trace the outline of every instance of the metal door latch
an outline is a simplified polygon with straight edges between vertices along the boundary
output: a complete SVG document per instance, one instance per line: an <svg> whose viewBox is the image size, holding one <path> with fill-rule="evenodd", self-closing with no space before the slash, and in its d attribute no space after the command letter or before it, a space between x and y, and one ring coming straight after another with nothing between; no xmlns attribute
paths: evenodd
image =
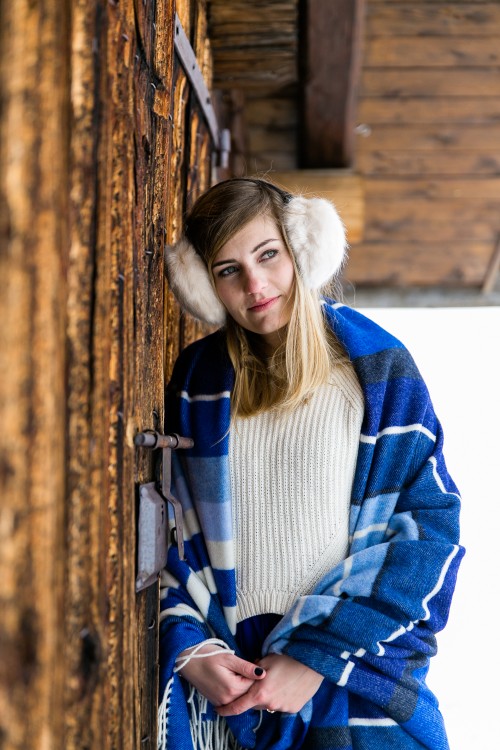
<svg viewBox="0 0 500 750"><path fill-rule="evenodd" d="M140 485L138 532L138 572L136 580L136 593L155 583L160 572L166 564L168 547L167 538L168 523L166 503L170 503L173 509L175 526L172 530L172 543L176 543L180 559L184 559L183 521L181 503L171 494L171 450L192 448L194 444L193 439L180 437L176 434L164 435L154 431L140 432L134 438L135 446L162 450L161 475L156 481Z"/></svg>

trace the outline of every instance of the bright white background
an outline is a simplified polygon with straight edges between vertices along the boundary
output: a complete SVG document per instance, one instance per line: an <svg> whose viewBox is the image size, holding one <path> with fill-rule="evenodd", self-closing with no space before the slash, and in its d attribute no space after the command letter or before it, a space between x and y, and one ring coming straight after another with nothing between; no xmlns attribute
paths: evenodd
<svg viewBox="0 0 500 750"><path fill-rule="evenodd" d="M445 434L445 455L449 471L462 493L462 542L467 551L461 567L448 626L438 637L439 653L431 662L428 684L438 696L448 732L451 750L469 750L473 748L500 748L498 721L500 710L500 652L497 641L500 624L500 439L500 307L477 308L413 309L370 309L363 312L399 338L411 351L428 386Z"/></svg>

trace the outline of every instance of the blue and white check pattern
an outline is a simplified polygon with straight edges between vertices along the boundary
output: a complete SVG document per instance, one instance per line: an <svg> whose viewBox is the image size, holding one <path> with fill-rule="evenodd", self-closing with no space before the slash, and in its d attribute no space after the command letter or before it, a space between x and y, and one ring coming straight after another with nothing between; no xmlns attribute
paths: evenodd
<svg viewBox="0 0 500 750"><path fill-rule="evenodd" d="M435 634L446 624L457 571L464 550L458 545L460 499L442 456L443 436L424 383L405 346L374 323L348 307L326 301L323 308L328 321L349 355L364 393L365 410L352 495L349 556L326 575L310 595L300 597L264 641L264 653L285 653L325 675L321 689L299 714L263 714L253 710L227 721L240 746L262 750L366 750L420 748L443 750L449 747L437 701L424 683L430 658L436 651ZM236 597L228 451L230 396L235 378L220 331L188 347L179 357L167 394L167 428L194 439L194 449L174 456L174 490L184 508L187 561L179 561L176 546L170 547L161 600L160 693L167 708L167 747L177 750L193 750L185 685L173 669L179 652L209 637L217 637L236 650ZM203 720L212 721L215 715L209 706Z"/></svg>

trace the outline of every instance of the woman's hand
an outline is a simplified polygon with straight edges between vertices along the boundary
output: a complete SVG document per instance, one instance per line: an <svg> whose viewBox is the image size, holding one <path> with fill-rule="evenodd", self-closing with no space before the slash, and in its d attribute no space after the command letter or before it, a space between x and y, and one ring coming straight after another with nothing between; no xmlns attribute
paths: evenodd
<svg viewBox="0 0 500 750"><path fill-rule="evenodd" d="M217 713L222 716L236 715L253 708L292 713L297 713L313 696L319 688L323 680L323 676L301 663L285 655L271 654L258 661L258 665L266 669L266 677L254 682L245 693L231 702L226 702L217 708Z"/></svg>
<svg viewBox="0 0 500 750"><path fill-rule="evenodd" d="M194 658L179 671L181 675L215 706L230 704L244 694L257 682L263 679L266 673L263 667L253 664L225 651L221 651L213 655L201 658ZM208 645L199 649L197 653L208 653L213 650L213 646ZM181 656L189 656L189 648Z"/></svg>

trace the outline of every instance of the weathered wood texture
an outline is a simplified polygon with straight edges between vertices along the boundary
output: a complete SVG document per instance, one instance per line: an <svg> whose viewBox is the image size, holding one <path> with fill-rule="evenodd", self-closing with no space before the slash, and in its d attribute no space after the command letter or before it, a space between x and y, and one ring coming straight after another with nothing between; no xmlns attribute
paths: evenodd
<svg viewBox="0 0 500 750"><path fill-rule="evenodd" d="M491 194L500 170L500 54L497 42L500 30L500 5L480 0L449 2L443 0L367 0L360 93L358 100L353 168L366 182L366 229L362 246L352 248L346 276L355 284L375 284L388 278L386 270L374 268L368 248L372 242L380 254L382 242L392 263L399 259L393 283L404 286L416 283L404 256L414 244L434 250L437 242L442 242L442 254L421 269L418 282L428 286L456 285L480 287L487 268L494 245L500 222L494 211L495 197L480 199L481 193ZM281 85L276 82L275 54L287 46L299 55L297 28L299 6L294 1L274 3L264 0L246 6L214 0L209 3L210 33L215 56L215 84L224 89L225 115L233 130L235 148L232 159L233 174L258 174L270 177L281 172L297 170L301 150L318 147L317 166L324 167L320 154L326 150L321 137L299 134L303 113L300 101L298 67ZM340 44L330 51L334 32L324 30L344 3L328 4L326 22L306 30L313 50L333 56L341 53ZM404 197L403 183L418 188L423 179L440 184L440 200L423 195L415 206L413 197ZM386 184L392 181L403 193L386 198ZM462 243L471 242L470 254L453 241L459 233ZM314 127L321 128L322 116L308 113ZM456 192L456 182L470 182L470 189ZM313 89L317 69L305 83ZM477 241L483 243L480 255L475 250ZM459 272L450 272L448 259ZM355 7L349 2L343 11Z"/></svg>
<svg viewBox="0 0 500 750"><path fill-rule="evenodd" d="M442 2L370 0L367 5L365 55L358 112L357 169L364 176L366 187L366 229L363 244L353 247L346 275L353 283L438 286L482 286L500 229L498 205L500 165L500 58L498 40L500 33L500 5L489 2Z"/></svg>
<svg viewBox="0 0 500 750"><path fill-rule="evenodd" d="M227 126L232 128L234 147L231 156L231 173L238 176L264 173L272 169L295 169L298 165L298 134L299 0L282 0L275 2L264 0L250 3L242 1L208 0L209 31L214 59L214 86L224 94L219 109Z"/></svg>
<svg viewBox="0 0 500 750"><path fill-rule="evenodd" d="M56 61L54 51L68 32L69 15L67 3L46 2L43 15L37 4L19 1L0 5L0 83L2 116L0 124L0 274L3 283L0 298L0 416L3 426L0 439L0 744L7 749L59 747L64 723L63 701L64 671L58 664L63 649L64 571L60 561L64 555L65 439L66 412L65 395L66 350L64 340L68 253L68 163L67 138L69 69L67 57ZM40 138L42 124L45 136Z"/></svg>
<svg viewBox="0 0 500 750"><path fill-rule="evenodd" d="M283 0L279 2L260 0L250 3L243 0L209 0L210 34L213 46L214 64L214 86L218 88L279 88L296 81L297 71L297 0Z"/></svg>
<svg viewBox="0 0 500 750"><path fill-rule="evenodd" d="M180 323L179 309L164 286L163 260L165 243L179 232L188 182L193 192L208 186L210 145L201 120L185 142L176 125L185 133L195 107L186 108L173 79L173 0L107 2L47 0L43 5L17 0L0 5L0 91L3 115L0 125L0 274L2 279L0 343L1 490L0 523L0 742L2 750L131 750L156 747L158 594L156 586L136 596L136 484L152 480L152 457L133 448L133 436L138 430L163 426L163 387L181 343L199 332L192 324ZM187 2L177 4L187 18L206 72L211 70L203 3ZM202 164L195 178L194 159Z"/></svg>
<svg viewBox="0 0 500 750"><path fill-rule="evenodd" d="M338 0L333 3L328 0L305 0L302 20L303 28L301 48L301 115L300 162L302 167L321 169L350 167L353 159L355 118L361 57L361 47L364 29L365 0Z"/></svg>

